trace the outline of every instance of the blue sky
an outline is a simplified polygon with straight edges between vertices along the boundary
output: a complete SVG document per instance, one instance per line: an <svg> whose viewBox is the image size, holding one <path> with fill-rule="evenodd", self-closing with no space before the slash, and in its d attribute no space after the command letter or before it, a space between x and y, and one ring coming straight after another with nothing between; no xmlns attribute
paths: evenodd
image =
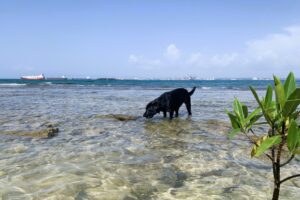
<svg viewBox="0 0 300 200"><path fill-rule="evenodd" d="M271 77L273 73L283 77L290 71L294 71L297 77L300 77L300 1L282 0L265 1L257 0L248 1L238 0L209 0L205 1L147 0L98 1L54 0L48 1L0 0L0 78L11 78L27 75L43 73L47 76L58 76L65 75L69 77L135 77L148 78L155 77L160 78L183 77L189 75L200 77Z"/></svg>

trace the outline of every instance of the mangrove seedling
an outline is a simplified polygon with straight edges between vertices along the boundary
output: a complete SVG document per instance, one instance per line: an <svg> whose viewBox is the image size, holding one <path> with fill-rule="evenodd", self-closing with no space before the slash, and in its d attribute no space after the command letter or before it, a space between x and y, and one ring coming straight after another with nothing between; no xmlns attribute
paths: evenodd
<svg viewBox="0 0 300 200"><path fill-rule="evenodd" d="M297 109L300 102L300 88L297 88L295 78L293 73L290 73L283 84L278 77L274 76L274 86L269 85L263 98L260 99L255 89L250 86L250 89L258 105L251 113L248 113L248 107L241 103L236 97L233 103L233 112L226 111L231 122L232 130L229 134L229 138L233 138L237 133L242 133L253 145L251 153L251 157L265 156L269 159L272 166L274 182L273 194L272 199L275 200L279 199L280 187L283 183L293 178L300 177L300 174L296 174L282 178L281 175L281 169L293 160L296 154L300 154L300 128L297 120L300 112ZM258 134L252 129L256 126L267 126L265 130L270 130L263 134ZM283 155L283 151L288 151Z"/></svg>

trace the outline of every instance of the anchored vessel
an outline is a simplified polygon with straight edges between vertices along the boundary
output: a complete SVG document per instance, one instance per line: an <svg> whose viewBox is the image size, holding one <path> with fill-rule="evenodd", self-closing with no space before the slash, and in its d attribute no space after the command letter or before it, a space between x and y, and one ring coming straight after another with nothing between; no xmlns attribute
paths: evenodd
<svg viewBox="0 0 300 200"><path fill-rule="evenodd" d="M22 76L21 79L24 80L45 80L45 78L44 74L39 74L41 75L31 76Z"/></svg>

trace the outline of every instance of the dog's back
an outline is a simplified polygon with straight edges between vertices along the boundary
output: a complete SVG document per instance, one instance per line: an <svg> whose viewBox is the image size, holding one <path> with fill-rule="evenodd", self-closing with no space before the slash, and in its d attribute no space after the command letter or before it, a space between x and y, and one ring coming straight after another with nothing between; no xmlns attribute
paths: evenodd
<svg viewBox="0 0 300 200"><path fill-rule="evenodd" d="M177 110L184 102L189 101L190 97L190 93L185 89L184 88L180 88L167 92L170 96L170 105L171 109ZM191 91L192 93L195 91Z"/></svg>

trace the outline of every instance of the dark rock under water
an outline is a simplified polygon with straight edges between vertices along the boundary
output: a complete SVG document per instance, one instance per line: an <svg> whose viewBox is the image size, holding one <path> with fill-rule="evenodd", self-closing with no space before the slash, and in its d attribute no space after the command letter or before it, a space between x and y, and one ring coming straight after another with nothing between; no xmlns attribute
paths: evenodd
<svg viewBox="0 0 300 200"><path fill-rule="evenodd" d="M1 131L0 134L12 135L21 136L33 137L40 138L51 138L55 136L56 136L60 129L52 127L49 127L41 130L29 131Z"/></svg>
<svg viewBox="0 0 300 200"><path fill-rule="evenodd" d="M122 114L107 114L105 115L95 115L94 117L98 118L109 119L115 119L121 121L131 121L136 120L140 117L128 115Z"/></svg>

